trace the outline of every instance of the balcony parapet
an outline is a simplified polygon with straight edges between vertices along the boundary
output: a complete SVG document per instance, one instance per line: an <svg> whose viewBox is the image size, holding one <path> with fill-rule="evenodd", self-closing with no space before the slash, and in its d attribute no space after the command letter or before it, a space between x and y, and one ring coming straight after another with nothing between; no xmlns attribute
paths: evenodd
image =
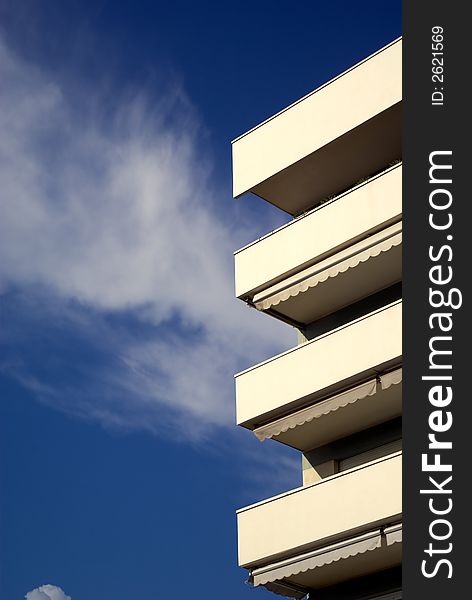
<svg viewBox="0 0 472 600"><path fill-rule="evenodd" d="M400 452L391 455L324 479L314 484L285 493L237 511L239 551L239 564L259 574L281 561L299 562L307 558L307 553L324 554L333 550L333 545L350 543L361 536L393 526L400 522L402 510L401 473L402 457ZM401 541L401 533L396 530L388 530L391 534L389 546ZM341 573L335 577L342 577L342 569L336 569ZM325 556L321 562L329 563ZM376 565L372 565L372 571L376 571ZM314 563L313 568L323 565Z"/></svg>
<svg viewBox="0 0 472 600"><path fill-rule="evenodd" d="M236 408L238 424L253 430L310 405L317 401L333 396L400 366L402 358L401 322L402 312L402 302L398 301L257 365L236 375Z"/></svg>
<svg viewBox="0 0 472 600"><path fill-rule="evenodd" d="M381 170L394 160L401 158L401 38L392 43L233 141L233 195L237 197L247 192L252 192L292 215L298 215L314 206L320 201L351 186L357 181Z"/></svg>

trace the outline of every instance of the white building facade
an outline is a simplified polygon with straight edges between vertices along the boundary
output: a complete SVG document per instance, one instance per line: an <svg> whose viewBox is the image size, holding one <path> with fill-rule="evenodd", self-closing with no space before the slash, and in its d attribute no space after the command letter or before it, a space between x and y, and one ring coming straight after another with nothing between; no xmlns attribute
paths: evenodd
<svg viewBox="0 0 472 600"><path fill-rule="evenodd" d="M293 221L235 253L236 296L270 317L279 319L298 330L298 346L236 375L237 422L263 441L270 438L301 451L304 486L237 511L239 564L248 570L251 583L286 597L349 600L374 598L401 599L402 499L401 484L402 346L401 329L402 231L401 93L401 40L397 40L232 142L234 197L251 192L293 216Z"/></svg>

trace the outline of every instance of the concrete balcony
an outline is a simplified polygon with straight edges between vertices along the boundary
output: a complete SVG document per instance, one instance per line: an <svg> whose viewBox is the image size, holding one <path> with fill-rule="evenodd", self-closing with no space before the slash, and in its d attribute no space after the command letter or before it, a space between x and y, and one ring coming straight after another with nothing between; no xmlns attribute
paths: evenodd
<svg viewBox="0 0 472 600"><path fill-rule="evenodd" d="M396 302L286 352L236 375L236 408L238 424L254 430L313 404L341 393L355 386L360 386L382 374L393 370L401 364L402 352L401 327L402 302ZM370 425L358 422L359 430ZM292 446L297 443L292 438ZM311 447L318 445L314 442Z"/></svg>
<svg viewBox="0 0 472 600"><path fill-rule="evenodd" d="M253 585L263 585L275 591L274 586L282 586L295 592L284 594L299 598L308 590L335 584L347 579L358 577L398 565L401 560L401 518L402 506L401 473L402 458L400 452L330 477L308 487L300 488L242 509L237 512L239 551L239 565L250 569Z"/></svg>
<svg viewBox="0 0 472 600"><path fill-rule="evenodd" d="M350 187L356 182L383 169L392 161L401 158L401 40L397 40L240 137L233 141L233 191L235 197L252 192L292 215L298 215L311 208L324 199Z"/></svg>
<svg viewBox="0 0 472 600"><path fill-rule="evenodd" d="M372 178L351 190L249 245L235 253L235 273L236 295L272 315L297 325L305 325L396 283L401 281L402 201L402 165L400 164Z"/></svg>

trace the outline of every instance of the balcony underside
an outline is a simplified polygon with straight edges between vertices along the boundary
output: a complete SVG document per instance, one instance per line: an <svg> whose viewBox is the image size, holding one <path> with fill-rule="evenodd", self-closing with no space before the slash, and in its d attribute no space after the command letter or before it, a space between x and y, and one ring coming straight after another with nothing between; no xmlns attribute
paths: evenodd
<svg viewBox="0 0 472 600"><path fill-rule="evenodd" d="M383 170L390 164L401 159L402 155L401 122L401 103L399 103L359 126L310 155L269 178L250 190L254 194L283 210L293 216L299 215L328 198L350 188L352 184Z"/></svg>

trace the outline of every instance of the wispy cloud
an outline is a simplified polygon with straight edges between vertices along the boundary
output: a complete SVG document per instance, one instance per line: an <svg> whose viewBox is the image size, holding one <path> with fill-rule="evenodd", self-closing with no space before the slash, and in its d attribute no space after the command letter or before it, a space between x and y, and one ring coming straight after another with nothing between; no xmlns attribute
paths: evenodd
<svg viewBox="0 0 472 600"><path fill-rule="evenodd" d="M102 103L99 95L88 89L80 99L72 99L51 76L16 56L0 41L0 193L2 215L0 221L0 293L10 308L2 335L4 344L14 349L1 368L21 381L42 400L67 412L101 421L105 425L170 433L197 439L211 432L213 427L233 425L233 372L286 348L294 337L289 328L262 317L233 298L232 251L244 242L257 237L276 222L252 224L217 204L230 201L227 191L215 189L211 180L211 161L202 154L199 139L201 132L195 113L179 87L166 91L158 101L146 99L144 95L120 96ZM69 379L59 371L72 369L60 343L65 335L74 337L88 352ZM48 347L47 355L22 352L34 334Z"/></svg>

